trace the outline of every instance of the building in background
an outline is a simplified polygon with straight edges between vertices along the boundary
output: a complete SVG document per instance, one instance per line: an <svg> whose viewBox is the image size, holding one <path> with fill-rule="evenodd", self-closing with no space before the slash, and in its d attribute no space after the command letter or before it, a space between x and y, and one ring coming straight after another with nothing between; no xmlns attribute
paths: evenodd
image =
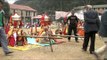
<svg viewBox="0 0 107 60"><path fill-rule="evenodd" d="M9 4L10 6L10 10L12 15L16 13L21 16L21 19L25 22L30 22L31 18L35 16L36 16L37 12L36 10L28 6L21 5L13 4Z"/></svg>

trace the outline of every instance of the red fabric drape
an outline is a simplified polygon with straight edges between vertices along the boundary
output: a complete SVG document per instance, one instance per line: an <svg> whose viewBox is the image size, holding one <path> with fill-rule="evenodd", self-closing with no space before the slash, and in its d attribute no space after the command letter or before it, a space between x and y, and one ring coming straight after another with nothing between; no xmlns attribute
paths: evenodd
<svg viewBox="0 0 107 60"><path fill-rule="evenodd" d="M10 46L14 47L15 45L15 40L13 36L14 35L11 36L7 39L9 39L9 46Z"/></svg>
<svg viewBox="0 0 107 60"><path fill-rule="evenodd" d="M14 21L14 25L13 23L14 27L17 27L18 23L17 21Z"/></svg>

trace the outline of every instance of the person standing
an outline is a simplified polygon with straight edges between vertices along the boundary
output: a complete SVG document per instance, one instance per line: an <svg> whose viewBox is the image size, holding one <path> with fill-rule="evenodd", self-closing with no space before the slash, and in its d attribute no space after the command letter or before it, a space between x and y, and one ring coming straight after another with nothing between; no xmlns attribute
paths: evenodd
<svg viewBox="0 0 107 60"><path fill-rule="evenodd" d="M4 28L4 22L3 24L4 20L3 21L4 14L3 7L3 3L4 2L0 1L0 42L2 47L5 54L5 55L9 55L10 53L14 53L13 52L9 50L7 46L8 46L8 42Z"/></svg>
<svg viewBox="0 0 107 60"><path fill-rule="evenodd" d="M89 42L89 38L90 40L90 49L89 47L90 54L94 54L93 53L95 49L95 36L99 29L100 21L98 15L98 13L97 12L93 10L91 5L87 5L85 6L86 12L84 12L84 29L85 33L83 45L82 47L83 51L87 51L88 44Z"/></svg>
<svg viewBox="0 0 107 60"><path fill-rule="evenodd" d="M73 30L75 37L76 35L75 40L76 42L80 42L78 41L77 32L77 28L78 20L79 20L77 16L73 14L76 12L72 11L72 15L67 18L68 28L68 35L71 35ZM68 37L68 41L70 41L71 37Z"/></svg>
<svg viewBox="0 0 107 60"><path fill-rule="evenodd" d="M96 50L95 49L95 54L99 60L100 58L101 57L99 56L104 55L104 60L107 60L107 11L105 11L102 16L101 18L101 22L99 32L100 37L101 35L103 42L104 40L105 45L100 48Z"/></svg>

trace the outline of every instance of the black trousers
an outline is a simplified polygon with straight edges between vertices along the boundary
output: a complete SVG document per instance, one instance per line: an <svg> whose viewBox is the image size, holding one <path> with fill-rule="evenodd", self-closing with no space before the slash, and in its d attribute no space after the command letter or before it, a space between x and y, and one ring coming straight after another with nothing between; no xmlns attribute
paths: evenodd
<svg viewBox="0 0 107 60"><path fill-rule="evenodd" d="M77 26L70 26L69 24L68 31L68 35L71 35L72 33L73 30L75 36L79 36L77 34ZM78 37L75 37L76 42L78 39ZM68 40L72 39L70 38L72 37L68 37Z"/></svg>
<svg viewBox="0 0 107 60"><path fill-rule="evenodd" d="M87 50L88 44L90 39L90 46L89 51L91 52L95 50L95 36L96 32L94 31L86 33L85 34L83 45L83 49L86 50Z"/></svg>
<svg viewBox="0 0 107 60"><path fill-rule="evenodd" d="M0 48L1 46L1 41L0 43Z"/></svg>

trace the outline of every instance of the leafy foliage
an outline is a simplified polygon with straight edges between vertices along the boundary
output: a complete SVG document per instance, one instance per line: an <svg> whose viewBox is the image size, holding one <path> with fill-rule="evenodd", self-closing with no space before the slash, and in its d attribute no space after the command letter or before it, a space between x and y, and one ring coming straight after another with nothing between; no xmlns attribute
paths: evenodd
<svg viewBox="0 0 107 60"><path fill-rule="evenodd" d="M15 3L18 4L26 5L30 6L35 9L40 13L38 14L46 12L51 13L52 13L57 10L57 11L60 10L65 11L69 11L75 7L78 6L80 6L88 4L94 5L101 4L106 4L107 2L107 0L19 0Z"/></svg>
<svg viewBox="0 0 107 60"><path fill-rule="evenodd" d="M5 0L1 0L2 3L3 1L3 11L4 9L6 19L9 19L10 15L10 7L7 1L6 3Z"/></svg>

